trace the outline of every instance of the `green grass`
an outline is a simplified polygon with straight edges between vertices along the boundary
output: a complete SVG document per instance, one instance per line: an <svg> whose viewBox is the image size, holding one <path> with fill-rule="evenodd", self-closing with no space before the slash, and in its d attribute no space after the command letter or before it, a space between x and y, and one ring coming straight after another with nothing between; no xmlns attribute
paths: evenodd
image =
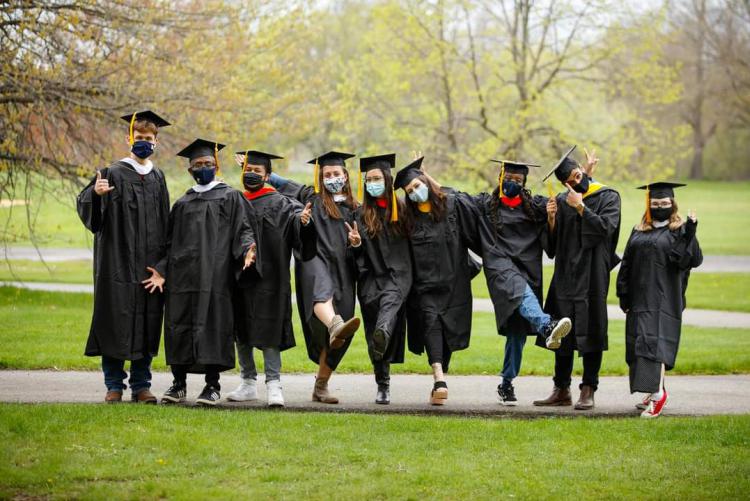
<svg viewBox="0 0 750 501"><path fill-rule="evenodd" d="M707 309L729 311L750 312L750 273L692 273L690 277L686 296L688 308L697 309ZM477 298L490 298L486 283L486 279L483 271L472 281L472 288L473 296ZM609 304L618 304L618 299L616 295L616 281L617 271L611 273L610 287L608 298ZM543 289L546 295L553 273L553 266L545 266L543 272L544 285Z"/></svg>
<svg viewBox="0 0 750 501"><path fill-rule="evenodd" d="M96 357L84 357L83 352L91 316L92 296L87 294L39 292L5 287L0 290L0 369L41 369L45 368L98 370L100 360ZM719 374L750 373L750 329L710 329L685 326L677 365L674 374ZM450 372L456 374L497 374L501 365L504 339L496 334L494 316L489 313L476 313L474 317L472 341L470 349L454 354ZM602 374L619 375L628 373L624 358L624 321L611 321L610 326L610 351L605 355ZM283 371L288 372L313 372L316 366L307 357L296 311L293 317L298 346L283 353ZM529 338L524 356L522 375L549 375L554 361L551 353L533 345L533 338ZM372 370L366 351L363 332L360 328L348 353L339 367L339 372L356 373L368 373ZM426 358L408 353L405 364L394 366L394 373L431 373ZM155 370L165 370L163 349L154 362Z"/></svg>
<svg viewBox="0 0 750 501"><path fill-rule="evenodd" d="M705 254L734 255L750 255L750 181L734 182L691 181L687 187L679 190L677 196L681 212L685 215L688 209L696 209L700 221L698 236ZM36 241L40 246L86 247L91 245L91 236L84 228L77 216L75 208L75 194L70 190L62 192L57 184L51 182L47 190L58 189L57 193L40 196L41 190L33 191L30 205L10 208L0 208L0 224L8 223L5 239L9 245L30 245L27 208L35 222ZM644 208L644 192L634 189L637 183L611 183L622 195L622 229L619 248L623 249L632 228L641 218ZM168 171L167 180L174 202L190 185L190 181L183 171ZM547 189L532 178L530 186L536 193L547 194ZM445 179L443 184L461 186ZM236 180L230 176L229 182L236 185Z"/></svg>
<svg viewBox="0 0 750 501"><path fill-rule="evenodd" d="M0 489L1 498L174 499L270 498L311 499L458 499L539 498L738 499L746 497L750 483L750 416L691 418L665 418L649 423L634 419L548 419L527 420L234 411L137 406L0 404Z"/></svg>
<svg viewBox="0 0 750 501"><path fill-rule="evenodd" d="M23 260L4 261L0 267L0 281L52 282L59 283L93 284L93 264L91 260L81 260L43 263L39 261Z"/></svg>

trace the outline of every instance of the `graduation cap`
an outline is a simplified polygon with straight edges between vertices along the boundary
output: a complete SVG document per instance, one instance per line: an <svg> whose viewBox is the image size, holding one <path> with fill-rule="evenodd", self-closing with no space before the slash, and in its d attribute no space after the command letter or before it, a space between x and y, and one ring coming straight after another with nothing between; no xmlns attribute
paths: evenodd
<svg viewBox="0 0 750 501"><path fill-rule="evenodd" d="M218 151L219 151L225 147L225 145L219 143L198 138L181 150L177 155L188 159L192 161L194 159L206 156L213 156L216 164L217 174L219 173Z"/></svg>
<svg viewBox="0 0 750 501"><path fill-rule="evenodd" d="M360 159L359 192L363 197L363 189L362 182L363 174L374 169L388 170L389 171L395 168L396 155L393 153L387 154L362 158ZM397 201L395 189L392 189L391 212L391 222L394 222L398 220L398 214Z"/></svg>
<svg viewBox="0 0 750 501"><path fill-rule="evenodd" d="M556 177L561 183L565 183L573 169L579 166L575 161L569 158L571 154L575 149L577 145L573 145L566 153L564 153L555 166L541 181L546 181L554 173Z"/></svg>
<svg viewBox="0 0 750 501"><path fill-rule="evenodd" d="M283 159L283 157L268 153L252 150L248 150L244 151L239 151L235 154L244 155L244 159L242 167L242 171L244 172L247 165L261 165L269 169L271 166L271 160L279 159Z"/></svg>
<svg viewBox="0 0 750 501"><path fill-rule="evenodd" d="M151 110L144 110L119 117L130 124L129 129L129 139L131 146L134 142L134 125L137 120L144 120L153 123L157 128L169 126L171 124Z"/></svg>
<svg viewBox="0 0 750 501"><path fill-rule="evenodd" d="M345 162L346 160L355 156L354 154L334 151L330 151L307 162L309 164L315 164L314 175L314 189L315 193L320 193L319 178L319 168L326 166L338 166L345 167Z"/></svg>
<svg viewBox="0 0 750 501"><path fill-rule="evenodd" d="M647 223L651 223L650 200L653 198L674 198L674 188L683 187L687 185L681 183L663 182L657 182L638 187L637 189L644 190L646 191L646 214L645 218Z"/></svg>
<svg viewBox="0 0 750 501"><path fill-rule="evenodd" d="M424 157L420 157L401 169L395 176L394 187L403 189L414 179L423 174L420 168L423 161Z"/></svg>
<svg viewBox="0 0 750 501"><path fill-rule="evenodd" d="M536 164L516 161L492 159L489 161L501 164L501 178L505 172L520 174L525 176L528 175L529 167L537 168L542 166Z"/></svg>

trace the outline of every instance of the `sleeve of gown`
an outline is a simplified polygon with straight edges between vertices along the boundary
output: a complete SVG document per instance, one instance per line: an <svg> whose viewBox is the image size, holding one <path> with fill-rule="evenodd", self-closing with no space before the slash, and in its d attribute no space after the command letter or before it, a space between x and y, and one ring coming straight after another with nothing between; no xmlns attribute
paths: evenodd
<svg viewBox="0 0 750 501"><path fill-rule="evenodd" d="M547 210L546 205L549 198L539 195L534 195L531 201L531 206L535 222L538 226L539 230L539 240L544 251L550 257L555 254L552 246L553 240L553 235L549 228L547 221Z"/></svg>
<svg viewBox="0 0 750 501"><path fill-rule="evenodd" d="M675 242L668 256L669 261L682 270L688 270L700 266L703 260L702 252L696 236L697 224L688 220L679 230L680 234L675 240Z"/></svg>
<svg viewBox="0 0 750 501"><path fill-rule="evenodd" d="M167 232L165 243L165 250L164 254L157 264L155 264L154 267L160 275L166 279L167 275L168 263L171 247L175 215L175 211L180 209L176 206L168 213Z"/></svg>
<svg viewBox="0 0 750 501"><path fill-rule="evenodd" d="M616 283L616 294L619 299L621 309L625 310L629 308L630 301L629 296L629 281L632 268L632 258L631 241L636 230L633 229L626 245L624 253L617 276Z"/></svg>
<svg viewBox="0 0 750 501"><path fill-rule="evenodd" d="M106 207L106 203L101 196L94 191L94 185L96 181L95 176L84 189L79 194L77 198L77 210L79 217L87 229L93 233L99 232L102 226ZM104 167L101 171L103 178L107 178L108 169Z"/></svg>
<svg viewBox="0 0 750 501"><path fill-rule="evenodd" d="M595 212L589 208L585 208L582 215L581 236L582 247L585 249L595 247L603 242L610 242L615 233L618 231L620 222L620 195L613 191L609 191L601 195L607 198L603 202L598 212Z"/></svg>
<svg viewBox="0 0 750 501"><path fill-rule="evenodd" d="M252 244L255 243L255 237L244 204L247 203L243 196L240 192L234 192L232 196L232 233L233 237L232 246L232 255L236 261L242 260Z"/></svg>
<svg viewBox="0 0 750 501"><path fill-rule="evenodd" d="M161 187L161 205L158 209L161 211L161 215L162 221L166 220L169 221L170 207L170 201L168 189L163 173L159 172L159 176ZM159 256L157 260L157 264L163 260L166 256L166 245L164 252Z"/></svg>
<svg viewBox="0 0 750 501"><path fill-rule="evenodd" d="M560 205L565 201L558 195L555 200L557 201L558 209L555 218L555 225L554 229L550 229L548 223L545 229L546 237L546 241L543 248L549 258L554 259L556 254L556 250L558 230L560 224L561 216Z"/></svg>
<svg viewBox="0 0 750 501"><path fill-rule="evenodd" d="M482 194L475 197L462 192L456 191L455 194L456 208L459 217L461 237L465 243L472 251L478 255L482 253L478 224L480 216L480 208L485 201Z"/></svg>
<svg viewBox="0 0 750 501"><path fill-rule="evenodd" d="M315 226L315 222L312 217L307 226L302 225L300 215L304 207L300 202L293 199L289 200L292 209L287 211L288 215L285 236L289 245L300 253L302 261L307 261L313 258L317 252L317 234Z"/></svg>
<svg viewBox="0 0 750 501"><path fill-rule="evenodd" d="M313 187L282 178L276 175L277 177L269 182L278 192L303 204L310 202L314 199L316 195Z"/></svg>

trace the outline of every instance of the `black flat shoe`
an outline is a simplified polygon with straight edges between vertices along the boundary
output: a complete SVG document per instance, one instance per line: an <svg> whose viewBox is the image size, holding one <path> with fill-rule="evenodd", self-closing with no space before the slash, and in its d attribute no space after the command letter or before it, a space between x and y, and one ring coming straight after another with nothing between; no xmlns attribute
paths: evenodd
<svg viewBox="0 0 750 501"><path fill-rule="evenodd" d="M379 386L378 389L375 401L376 404L387 405L390 403L390 398L389 387L385 386Z"/></svg>

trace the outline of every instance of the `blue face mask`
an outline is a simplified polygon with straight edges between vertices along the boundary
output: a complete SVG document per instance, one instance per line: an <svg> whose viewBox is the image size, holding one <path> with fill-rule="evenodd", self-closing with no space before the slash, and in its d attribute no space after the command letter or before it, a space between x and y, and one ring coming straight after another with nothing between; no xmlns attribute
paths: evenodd
<svg viewBox="0 0 750 501"><path fill-rule="evenodd" d="M203 167L196 169L192 170L191 173L198 185L206 185L210 183L214 180L216 172L216 167Z"/></svg>
<svg viewBox="0 0 750 501"><path fill-rule="evenodd" d="M503 193L506 197L513 198L517 196L521 193L522 189L523 188L521 184L511 181L503 181L502 187L503 189Z"/></svg>
<svg viewBox="0 0 750 501"><path fill-rule="evenodd" d="M429 196L429 188L425 184L421 184L412 191L408 196L413 202L419 203L423 203L427 201Z"/></svg>
<svg viewBox="0 0 750 501"><path fill-rule="evenodd" d="M343 176L328 178L323 180L324 185L327 191L333 194L337 194L341 192L346 182Z"/></svg>
<svg viewBox="0 0 750 501"><path fill-rule="evenodd" d="M382 196L385 191L385 183L382 181L378 182L366 182L366 188L367 192L373 197L378 197Z"/></svg>
<svg viewBox="0 0 750 501"><path fill-rule="evenodd" d="M148 158L152 153L153 155L155 145L148 141L139 140L134 142L131 148L132 153L139 158L144 159Z"/></svg>

